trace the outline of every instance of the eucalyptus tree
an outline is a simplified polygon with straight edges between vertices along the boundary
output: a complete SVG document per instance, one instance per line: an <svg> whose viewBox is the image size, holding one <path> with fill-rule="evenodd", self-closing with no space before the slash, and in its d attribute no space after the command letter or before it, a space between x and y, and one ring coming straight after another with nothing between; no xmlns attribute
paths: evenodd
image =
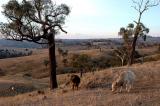
<svg viewBox="0 0 160 106"><path fill-rule="evenodd" d="M135 51L136 44L137 40L139 37L143 37L145 41L147 35L149 32L149 28L146 28L142 22L141 22L143 14L150 8L159 5L160 0L159 2L159 0L153 0L155 1L149 0L132 0L134 5L132 7L137 11L138 15L138 17L137 21L134 21L135 24L132 23L127 26L127 28L122 27L121 29L120 27L119 35L122 35L126 45L131 49L127 49L130 50L129 54L130 56L128 57L130 57L128 62L130 66L131 65L133 64L133 63Z"/></svg>
<svg viewBox="0 0 160 106"><path fill-rule="evenodd" d="M128 60L128 55L127 48L125 47L120 47L114 50L114 55L118 57L121 61L121 65L124 66L124 62Z"/></svg>
<svg viewBox="0 0 160 106"><path fill-rule="evenodd" d="M10 0L7 4L3 5L3 12L2 10L3 15L7 18L7 22L1 22L0 29L1 32L6 39L11 40L21 41L26 40L32 42L34 42L40 44L48 44L49 53L50 67L50 88L53 89L58 87L56 76L56 65L55 46L55 35L61 32L67 33L63 28L64 23L65 25L65 20L67 16L68 16L70 12L70 8L65 4L56 5L56 4L51 1L53 0L22 0L24 1L20 2L17 0Z"/></svg>

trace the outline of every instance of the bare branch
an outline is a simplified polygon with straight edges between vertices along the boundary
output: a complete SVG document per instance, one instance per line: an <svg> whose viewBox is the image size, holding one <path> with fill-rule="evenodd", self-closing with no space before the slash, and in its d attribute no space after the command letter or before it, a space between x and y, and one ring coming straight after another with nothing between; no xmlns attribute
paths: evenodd
<svg viewBox="0 0 160 106"><path fill-rule="evenodd" d="M146 0L146 2L143 0L141 0L138 2L134 0L131 1L136 5L131 7L133 7L133 8L141 14L143 14L143 12L144 12L150 8L151 7L153 7L159 5L160 1L155 2L157 1L151 2L149 1L151 0Z"/></svg>
<svg viewBox="0 0 160 106"><path fill-rule="evenodd" d="M133 6L135 9L135 10L140 11L142 4L134 0L132 0L133 3L139 7Z"/></svg>
<svg viewBox="0 0 160 106"><path fill-rule="evenodd" d="M65 5L61 5L57 6L56 4L51 4L51 3L46 5L46 7L44 3L39 3L43 1L41 1L35 2L38 0L34 0L33 4L27 1L26 1L21 4L22 3L17 4L20 6L24 6L22 10L14 10L9 8L4 10L3 12L9 21L8 22L5 27L2 27L1 30L4 34L7 39L12 39L18 41L24 41L22 40L32 41L36 43L42 44L41 42L41 38L42 39L48 40L48 37L51 35L57 34L55 32L60 30L61 31L65 33L68 33L63 29L62 24L63 26L65 18L69 13L69 7L68 7ZM19 15L15 14L17 12L23 12ZM9 4L5 5L7 6ZM4 7L6 8L8 7ZM24 15L23 13L24 11ZM46 44L45 42L44 44Z"/></svg>
<svg viewBox="0 0 160 106"><path fill-rule="evenodd" d="M66 33L68 32L64 30L61 25L55 25L58 26L61 31L65 33Z"/></svg>
<svg viewBox="0 0 160 106"><path fill-rule="evenodd" d="M49 43L44 43L36 41L33 41L29 39L24 38L22 39L17 39L13 38L11 39L7 38L6 40L12 40L17 41L21 41L21 42L25 40L31 42L33 42L39 44L47 44Z"/></svg>
<svg viewBox="0 0 160 106"><path fill-rule="evenodd" d="M130 6L132 7L139 12L139 9L135 6Z"/></svg>

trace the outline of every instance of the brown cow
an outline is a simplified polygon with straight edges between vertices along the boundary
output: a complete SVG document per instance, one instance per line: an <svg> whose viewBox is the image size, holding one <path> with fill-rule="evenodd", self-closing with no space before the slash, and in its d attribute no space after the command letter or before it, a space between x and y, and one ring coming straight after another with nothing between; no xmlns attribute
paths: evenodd
<svg viewBox="0 0 160 106"><path fill-rule="evenodd" d="M70 82L72 83L72 87L73 91L75 89L79 90L78 89L80 82L80 77L77 75L71 75L70 80Z"/></svg>

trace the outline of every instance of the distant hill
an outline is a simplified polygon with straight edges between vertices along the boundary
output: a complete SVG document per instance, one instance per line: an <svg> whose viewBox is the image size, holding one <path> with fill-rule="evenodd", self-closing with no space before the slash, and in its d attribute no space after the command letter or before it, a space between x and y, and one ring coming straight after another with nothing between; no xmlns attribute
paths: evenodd
<svg viewBox="0 0 160 106"><path fill-rule="evenodd" d="M106 44L111 43L113 43L111 44L118 46L116 45L121 45L123 43L123 39L121 38L110 38L106 39L61 39L61 41L62 41L64 45L80 45L87 42L106 42ZM142 38L139 38L137 42L138 43L143 43L151 45L156 43L160 43L160 37L154 37L148 36L145 42Z"/></svg>
<svg viewBox="0 0 160 106"><path fill-rule="evenodd" d="M24 42L10 40L0 39L0 47L7 47L20 48L41 48L41 45L31 42L23 41Z"/></svg>
<svg viewBox="0 0 160 106"><path fill-rule="evenodd" d="M156 37L148 36L147 37L145 42L141 36L138 40L138 42L151 43L149 44L156 43L160 43L160 37ZM115 41L121 43L123 42L123 39L121 38L109 38L110 40Z"/></svg>
<svg viewBox="0 0 160 106"><path fill-rule="evenodd" d="M60 40L62 44L66 46L69 45L82 45L83 43L90 42L106 42L107 45L108 43L118 46L116 45L121 45L123 43L123 39L121 38L109 38L107 39L60 39L56 40L59 42ZM42 48L42 45L31 42L25 41L22 42L10 40L0 39L0 47L6 47L21 48ZM160 37L154 37L148 36L145 42L142 38L140 38L138 39L138 43L142 43L149 44L151 45L156 43L160 43Z"/></svg>
<svg viewBox="0 0 160 106"><path fill-rule="evenodd" d="M147 38L145 42L142 38L138 39L139 42L143 42L146 43L144 42L152 44L155 43L160 43L160 37L157 37L147 36Z"/></svg>

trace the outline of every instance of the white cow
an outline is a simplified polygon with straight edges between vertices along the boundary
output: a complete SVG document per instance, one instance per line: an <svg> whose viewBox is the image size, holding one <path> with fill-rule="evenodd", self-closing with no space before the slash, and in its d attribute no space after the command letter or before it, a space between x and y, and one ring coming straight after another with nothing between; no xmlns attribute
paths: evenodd
<svg viewBox="0 0 160 106"><path fill-rule="evenodd" d="M133 86L133 84L135 80L135 75L133 71L129 70L128 71L124 71L120 73L120 74L114 82L113 80L112 86L112 90L113 92L117 90L117 88L121 87L120 88L120 92L122 92L122 87L125 86L127 91L130 92L130 91Z"/></svg>

